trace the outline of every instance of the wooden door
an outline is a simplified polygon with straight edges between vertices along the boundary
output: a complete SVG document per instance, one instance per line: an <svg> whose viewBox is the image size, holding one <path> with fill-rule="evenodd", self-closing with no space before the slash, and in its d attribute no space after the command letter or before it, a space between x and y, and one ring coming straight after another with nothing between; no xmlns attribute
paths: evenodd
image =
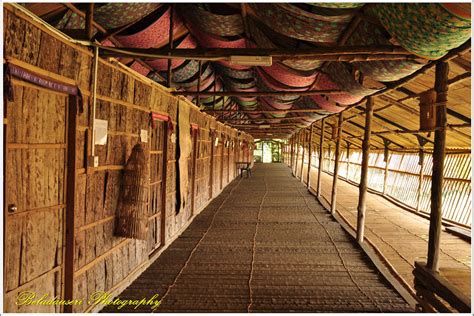
<svg viewBox="0 0 474 316"><path fill-rule="evenodd" d="M164 170L163 166L164 162L165 131L166 129L165 122L159 120L155 120L155 126L150 128L150 175L149 198L149 215L148 246L148 252L151 254L162 245L162 220L164 220L163 211L163 205L164 183L163 178Z"/></svg>
<svg viewBox="0 0 474 316"><path fill-rule="evenodd" d="M15 304L19 293L26 291L33 291L38 298L44 295L51 299L56 296L64 297L64 258L66 211L67 133L68 95L41 88L24 82L13 80L14 100L5 104L5 141L6 145L5 158L4 252L4 299L6 312L61 312L63 307L50 305L19 306Z"/></svg>

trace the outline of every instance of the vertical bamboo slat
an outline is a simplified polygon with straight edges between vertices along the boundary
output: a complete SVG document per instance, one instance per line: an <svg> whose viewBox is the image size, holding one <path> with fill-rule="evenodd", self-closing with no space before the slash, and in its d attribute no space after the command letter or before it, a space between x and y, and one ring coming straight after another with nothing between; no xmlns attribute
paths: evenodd
<svg viewBox="0 0 474 316"><path fill-rule="evenodd" d="M325 125L325 121L324 117L321 121L321 128L319 152L319 159L317 187L317 198L320 198L321 194L321 178L323 166L323 161L324 151L323 153L324 147L324 135Z"/></svg>
<svg viewBox="0 0 474 316"><path fill-rule="evenodd" d="M307 175L306 180L307 184L307 188L310 188L310 175L312 166L312 162L313 144L313 130L314 124L313 122L310 126L309 145L308 152L309 156L308 161Z"/></svg>
<svg viewBox="0 0 474 316"><path fill-rule="evenodd" d="M333 179L331 195L331 213L335 215L336 207L337 189L337 185L339 170L340 150L341 136L342 132L343 116L343 112L341 112L338 116L337 130L336 134L335 157L334 156L335 161L334 166Z"/></svg>
<svg viewBox="0 0 474 316"><path fill-rule="evenodd" d="M361 179L359 186L359 194L357 222L357 242L362 243L364 239L365 213L366 207L367 183L368 163L370 148L371 127L373 110L373 99L369 97L366 104L365 119L365 129L363 142L362 147Z"/></svg>

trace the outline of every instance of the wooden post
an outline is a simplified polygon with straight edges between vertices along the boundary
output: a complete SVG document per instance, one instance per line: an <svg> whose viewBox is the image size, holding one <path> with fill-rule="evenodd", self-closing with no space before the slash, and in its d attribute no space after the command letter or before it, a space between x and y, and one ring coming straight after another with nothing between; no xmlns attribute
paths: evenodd
<svg viewBox="0 0 474 316"><path fill-rule="evenodd" d="M370 147L371 125L374 104L373 103L373 98L369 97L366 104L365 119L365 128L364 137L362 145L362 151L361 174L359 189L358 211L357 220L357 241L362 244L364 237L364 233L365 219L367 186L368 168L368 164Z"/></svg>
<svg viewBox="0 0 474 316"><path fill-rule="evenodd" d="M230 141L231 137L229 134L229 140L227 142L228 145L227 150L227 167L228 169L227 174L228 176L227 183L230 183L231 179L230 172L231 174L231 166L230 149Z"/></svg>
<svg viewBox="0 0 474 316"><path fill-rule="evenodd" d="M163 160L162 165L163 163L162 174L162 183L161 206L161 211L160 218L161 216L160 237L160 247L165 246L166 242L166 214L167 182L167 177L168 155L168 143L170 135L169 134L168 122L164 122L163 135L164 136L163 141Z"/></svg>
<svg viewBox="0 0 474 316"><path fill-rule="evenodd" d="M389 170L388 170L390 159L389 147L388 147L390 142L386 139L384 139L384 157L385 167L384 171L383 190L383 195L387 194L386 193L387 182L388 174Z"/></svg>
<svg viewBox="0 0 474 316"><path fill-rule="evenodd" d="M300 180L303 184L304 183L303 180L304 179L303 176L304 162L306 139L306 129L303 129L302 132L303 137L302 144L302 154L301 163Z"/></svg>
<svg viewBox="0 0 474 316"><path fill-rule="evenodd" d="M64 299L69 300L74 300L74 267L75 245L75 210L76 188L76 152L77 130L77 97L70 95L68 101L68 109L67 150L67 165L66 204L66 236L65 261L64 268L65 272L64 289ZM71 313L73 312L72 305L64 305L64 312Z"/></svg>
<svg viewBox="0 0 474 316"><path fill-rule="evenodd" d="M419 212L421 208L421 200L423 183L424 173L424 146L427 142L423 137L417 136L419 145L420 145L419 158L420 171L419 172L419 182L417 198L417 205L416 209L418 213Z"/></svg>
<svg viewBox="0 0 474 316"><path fill-rule="evenodd" d="M195 190L196 182L197 158L197 147L198 129L192 129L192 140L193 144L192 163L192 169L191 190L191 207L190 218L194 215L195 207Z"/></svg>
<svg viewBox="0 0 474 316"><path fill-rule="evenodd" d="M294 137L293 144L293 153L292 170L292 171L294 175L294 170L297 159L297 153L298 147L297 149L298 142L298 138L299 134L297 132Z"/></svg>
<svg viewBox="0 0 474 316"><path fill-rule="evenodd" d="M423 147L420 148L419 159L420 170L419 173L419 182L417 196L417 204L416 211L419 212L421 208L420 203L421 205L421 200L423 183L424 171L423 173L424 165L424 154Z"/></svg>
<svg viewBox="0 0 474 316"><path fill-rule="evenodd" d="M313 127L314 123L313 122L310 126L309 144L308 149L309 158L308 161L307 179L307 187L309 190L310 186L310 177L312 161L312 154L313 150L312 146L313 142L312 138L313 136Z"/></svg>
<svg viewBox="0 0 474 316"><path fill-rule="evenodd" d="M93 39L94 33L93 19L94 13L94 3L89 3L87 7L86 14L85 30L85 34L86 40L90 41Z"/></svg>
<svg viewBox="0 0 474 316"><path fill-rule="evenodd" d="M199 95L201 85L202 67L202 60L198 61L198 75L197 90L198 94L197 95L196 104L200 109L200 93ZM215 105L215 97L213 100L213 108Z"/></svg>
<svg viewBox="0 0 474 316"><path fill-rule="evenodd" d="M343 118L343 112L340 112L338 116L337 134L336 137L335 154L334 158L335 160L334 167L333 180L331 196L331 214L334 214L336 210L337 185L338 179L340 151L340 146L342 130Z"/></svg>
<svg viewBox="0 0 474 316"><path fill-rule="evenodd" d="M350 160L350 145L352 145L348 142L346 143L347 145L347 157L346 174L346 180L349 180L349 176Z"/></svg>
<svg viewBox="0 0 474 316"><path fill-rule="evenodd" d="M220 184L219 189L222 190L223 188L223 180L224 160L224 150L225 144L224 137L224 133L221 134L221 139L223 143L222 146L221 153L221 157L220 174Z"/></svg>
<svg viewBox="0 0 474 316"><path fill-rule="evenodd" d="M317 197L318 199L321 195L321 177L322 173L323 157L324 136L325 124L325 119L324 117L321 121L321 129L320 140L319 157L319 161L317 189Z"/></svg>
<svg viewBox="0 0 474 316"><path fill-rule="evenodd" d="M436 66L436 70L435 89L437 93L436 104L437 102L437 125L438 129L435 132L435 137L433 155L433 168L432 175L430 225L429 230L428 253L427 268L437 272L439 269L439 250L442 219L442 197L444 176L443 174L445 154L446 132L447 119L446 114L446 109L448 85L447 84L448 80L449 66L447 62L438 62Z"/></svg>
<svg viewBox="0 0 474 316"><path fill-rule="evenodd" d="M171 51L173 48L173 34L174 14L174 8L173 4L170 4L170 10L169 31L169 44L168 46ZM167 70L167 87L171 87L172 79L172 59L168 59ZM198 97L199 99L199 94Z"/></svg>
<svg viewBox="0 0 474 316"><path fill-rule="evenodd" d="M291 148L289 165L290 165L291 169L293 169L293 165L294 151L295 147L294 149L295 138L293 134L291 140Z"/></svg>
<svg viewBox="0 0 474 316"><path fill-rule="evenodd" d="M294 167L292 173L293 171L293 176L297 177L296 176L298 164L299 150L300 135L300 131L298 131L298 132L296 135L295 151Z"/></svg>
<svg viewBox="0 0 474 316"><path fill-rule="evenodd" d="M210 176L209 195L209 200L211 200L213 196L213 180L214 156L214 131L213 133L211 129L210 131L211 135L211 150L210 169Z"/></svg>

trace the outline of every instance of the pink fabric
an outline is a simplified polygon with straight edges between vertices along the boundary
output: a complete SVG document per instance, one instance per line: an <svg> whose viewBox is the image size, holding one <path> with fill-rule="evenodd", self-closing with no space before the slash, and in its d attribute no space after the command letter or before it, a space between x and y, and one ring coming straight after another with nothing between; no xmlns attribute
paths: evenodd
<svg viewBox="0 0 474 316"><path fill-rule="evenodd" d="M312 85L317 75L317 73L307 76L302 75L297 73L289 68L279 63L275 63L268 67L259 67L264 71L273 78L282 83L291 87L308 87Z"/></svg>
<svg viewBox="0 0 474 316"><path fill-rule="evenodd" d="M314 95L309 97L322 109L333 113L338 113L345 109L347 107L342 106L338 106L333 102L320 95Z"/></svg>
<svg viewBox="0 0 474 316"><path fill-rule="evenodd" d="M256 100L256 97L248 97L238 96L237 98L242 101L246 102L248 101L252 101Z"/></svg>
<svg viewBox="0 0 474 316"><path fill-rule="evenodd" d="M360 101L364 96L357 96L346 93L339 94L332 94L327 97L331 100L342 105L349 105ZM328 75L320 73L317 78L317 84L315 85L316 89L321 90L333 90L340 89L338 85L331 80Z"/></svg>
<svg viewBox="0 0 474 316"><path fill-rule="evenodd" d="M193 26L193 24L188 22L188 29L190 29L200 46L207 48L246 48L246 43L245 38L241 38L236 40L230 41L222 37L204 32L198 27ZM248 66L234 65L227 61L217 61L222 65L233 69L240 70L246 70L251 68Z"/></svg>
<svg viewBox="0 0 474 316"><path fill-rule="evenodd" d="M135 61L131 64L130 68L134 70L144 76L147 76L149 74L150 70L138 62L136 61Z"/></svg>
<svg viewBox="0 0 474 316"><path fill-rule="evenodd" d="M264 71L257 67L257 72L262 80L264 84L272 90L281 91L279 90L286 91L304 91L308 90L308 87L290 87L280 83L276 81L267 74Z"/></svg>
<svg viewBox="0 0 474 316"><path fill-rule="evenodd" d="M121 36L116 36L117 40L126 47L149 48L157 46L161 41L169 39L170 8L165 13L152 24L150 26L143 30L134 34ZM183 24L182 20L181 20L179 15L174 14L173 31L174 34Z"/></svg>
<svg viewBox="0 0 474 316"><path fill-rule="evenodd" d="M196 48L197 44L191 34L188 34L181 42L176 48L187 49ZM168 61L167 59L157 59L147 62L152 66L159 71L163 71L167 69ZM171 65L173 69L178 67L184 63L186 59L172 59Z"/></svg>
<svg viewBox="0 0 474 316"><path fill-rule="evenodd" d="M257 119L262 118L262 114L260 113L246 113L248 116L249 117L252 119Z"/></svg>
<svg viewBox="0 0 474 316"><path fill-rule="evenodd" d="M261 99L260 101L260 105L263 111L264 110L268 110L269 111L274 110L276 109L265 101L266 100ZM287 114L276 112L272 112L268 113L264 113L266 118L281 117L285 117L286 115Z"/></svg>
<svg viewBox="0 0 474 316"><path fill-rule="evenodd" d="M259 99L265 102L274 108L280 110L286 110L291 109L293 104L291 103L282 103L274 100L273 98L269 97L262 97Z"/></svg>
<svg viewBox="0 0 474 316"><path fill-rule="evenodd" d="M105 41L101 43L101 45L109 47L115 47L115 45L108 39L106 40Z"/></svg>

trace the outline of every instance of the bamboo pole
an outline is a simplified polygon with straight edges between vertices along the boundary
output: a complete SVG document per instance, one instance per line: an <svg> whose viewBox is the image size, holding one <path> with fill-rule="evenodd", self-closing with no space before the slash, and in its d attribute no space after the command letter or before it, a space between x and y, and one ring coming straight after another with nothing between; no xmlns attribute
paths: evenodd
<svg viewBox="0 0 474 316"><path fill-rule="evenodd" d="M214 178L213 180L214 172L214 141L215 143L214 133L212 133L211 136L211 148L210 167L210 176L209 195L209 199L212 199L213 195L213 184ZM239 154L241 150L239 145L239 147Z"/></svg>
<svg viewBox="0 0 474 316"><path fill-rule="evenodd" d="M321 121L321 131L320 138L319 157L319 161L317 189L317 198L320 198L321 194L321 178L323 166L323 151L324 141L325 119L324 117Z"/></svg>
<svg viewBox="0 0 474 316"><path fill-rule="evenodd" d="M173 50L173 44L174 36L173 32L174 20L174 8L173 4L170 4L170 9L169 30L169 46L168 44L169 50ZM167 69L167 87L171 87L172 81L172 60L168 58Z"/></svg>
<svg viewBox="0 0 474 316"><path fill-rule="evenodd" d="M385 164L384 173L383 188L382 195L386 195L387 181L389 169L389 163L390 159L389 154L390 156L389 147L389 142L388 140L384 140L384 160Z"/></svg>
<svg viewBox="0 0 474 316"><path fill-rule="evenodd" d="M297 153L295 165L295 169L294 173L295 177L297 177L298 167L298 163L301 151L301 138L302 130L299 130L298 134L297 147Z"/></svg>
<svg viewBox="0 0 474 316"><path fill-rule="evenodd" d="M306 129L303 129L302 132L303 137L302 144L302 154L301 163L300 180L303 184L304 183L303 172L305 154L306 136Z"/></svg>
<svg viewBox="0 0 474 316"><path fill-rule="evenodd" d="M166 214L167 188L168 184L167 178L168 170L168 144L170 136L170 130L168 126L167 122L164 122L163 131L162 168L162 180L161 197L160 231L160 246L163 247L166 245Z"/></svg>
<svg viewBox="0 0 474 316"><path fill-rule="evenodd" d="M416 210L418 213L421 209L421 200L423 183L424 171L424 153L423 148L420 148L419 165L420 165L419 178L419 182L417 196L417 203Z"/></svg>
<svg viewBox="0 0 474 316"><path fill-rule="evenodd" d="M224 160L224 153L225 147L224 134L221 134L222 141L223 143L221 147L221 155L220 174L220 178L219 189L222 190L223 188L223 180Z"/></svg>
<svg viewBox="0 0 474 316"><path fill-rule="evenodd" d="M195 212L195 200L196 182L197 160L198 138L198 129L192 129L192 141L193 145L192 160L192 169L191 190L191 206L190 217L191 219ZM229 170L229 175L230 173L230 168Z"/></svg>
<svg viewBox="0 0 474 316"><path fill-rule="evenodd" d="M349 180L349 175L350 159L350 147L351 143L346 141L347 147L347 157L346 174L346 180Z"/></svg>
<svg viewBox="0 0 474 316"><path fill-rule="evenodd" d="M437 127L443 128L436 131L435 136L433 159L432 184L431 189L431 201L430 224L429 230L428 253L427 268L437 272L439 269L439 252L442 218L442 201L443 181L444 177L443 173L445 156L446 134L446 129L447 121L446 117L447 113L446 108L447 99L449 66L447 62L438 62L436 66L436 70L435 89L437 93Z"/></svg>
<svg viewBox="0 0 474 316"><path fill-rule="evenodd" d="M362 146L362 155L361 172L361 176L359 186L358 214L357 217L357 240L359 243L363 243L364 237L365 220L366 202L367 188L368 168L368 164L370 148L370 144L371 128L373 109L374 105L373 98L369 97L366 104L365 127L365 132L363 141Z"/></svg>
<svg viewBox="0 0 474 316"><path fill-rule="evenodd" d="M293 168L293 164L294 148L294 135L292 135L290 139L290 149L289 162L289 166L290 166L292 170Z"/></svg>
<svg viewBox="0 0 474 316"><path fill-rule="evenodd" d="M362 61L385 60L398 60L421 59L401 47L397 47L390 45L372 45L370 46L350 46L328 47L298 48L287 49L285 48L201 48L183 49L141 48L127 47L117 48L104 46L100 46L104 55L121 57L128 56L132 57L163 58L197 59L215 61L228 59L232 56L260 56L264 57L271 56L273 60L294 60L309 59L327 61Z"/></svg>
<svg viewBox="0 0 474 316"><path fill-rule="evenodd" d="M308 153L309 154L308 163L307 177L306 181L308 190L310 187L310 176L312 165L312 161L313 143L313 130L314 124L313 122L310 126L309 144Z"/></svg>
<svg viewBox="0 0 474 316"><path fill-rule="evenodd" d="M93 38L94 34L93 18L94 12L94 3L89 3L87 7L86 13L85 32L85 38L90 41Z"/></svg>
<svg viewBox="0 0 474 316"><path fill-rule="evenodd" d="M341 133L343 121L343 112L340 112L338 116L337 130L335 150L335 154L334 161L335 159L334 168L333 179L331 195L331 214L335 214L336 210L337 187L338 175L339 169L340 149L341 137Z"/></svg>
<svg viewBox="0 0 474 316"><path fill-rule="evenodd" d="M199 109L200 106L200 92L201 82L202 68L202 64L200 60L198 63L198 75L197 92L196 96L197 96L196 104ZM215 105L215 98L213 101L213 109Z"/></svg>
<svg viewBox="0 0 474 316"><path fill-rule="evenodd" d="M426 134L427 132L426 130L422 130L418 129L419 130L390 130L375 132L372 133L372 135L377 135L377 136L381 135L390 134L415 134L413 135L420 134ZM469 128L471 127L471 123L463 123L459 124L447 124L445 128L450 129L448 130L453 130L461 128ZM353 139L358 139L363 137L363 135L358 135L354 136L350 136L346 138ZM432 130L435 131L441 129L440 127L437 127Z"/></svg>
<svg viewBox="0 0 474 316"><path fill-rule="evenodd" d="M299 153L300 149L299 150L300 142L300 137L301 139L300 130L299 132L298 130L296 139L295 156L295 160L294 165L293 176L297 177L296 176L298 164Z"/></svg>
<svg viewBox="0 0 474 316"><path fill-rule="evenodd" d="M65 272L64 289L64 298L68 300L74 299L74 267L75 245L75 210L76 188L76 153L77 131L77 104L76 102L78 97L70 95L68 99L68 106L67 113L68 117L67 132L67 171L66 180L67 178L66 189L66 230L65 241L66 245L65 252L65 261L64 268ZM64 312L71 313L73 312L72 305L64 305Z"/></svg>
<svg viewBox="0 0 474 316"><path fill-rule="evenodd" d="M99 53L98 49L95 49L94 56L93 72L92 85L92 112L91 125L92 135L91 140L92 138L91 145L91 156L90 160L87 165L89 167L94 167L94 165L93 161L90 161L94 158L95 154L95 119L96 115L97 97L97 90L98 82L97 84L98 77L99 57Z"/></svg>
<svg viewBox="0 0 474 316"><path fill-rule="evenodd" d="M305 109L300 109L278 110L230 110L226 110L226 112L231 113L246 113L254 114L275 113L283 114L292 113L321 113L322 109L307 108ZM207 113L220 112L220 110L207 110L205 109L201 111Z"/></svg>
<svg viewBox="0 0 474 316"><path fill-rule="evenodd" d="M252 92L242 91L204 91L199 94L201 95L218 97L227 96L238 96L242 97L263 96L303 96L320 95L324 94L325 95L338 94L342 93L342 90L336 89L330 89L326 90L320 90L298 91L256 91ZM198 94L196 91L174 91L170 93L174 95L195 96ZM271 112L275 112L275 110L271 110ZM321 109L318 110L321 111Z"/></svg>

